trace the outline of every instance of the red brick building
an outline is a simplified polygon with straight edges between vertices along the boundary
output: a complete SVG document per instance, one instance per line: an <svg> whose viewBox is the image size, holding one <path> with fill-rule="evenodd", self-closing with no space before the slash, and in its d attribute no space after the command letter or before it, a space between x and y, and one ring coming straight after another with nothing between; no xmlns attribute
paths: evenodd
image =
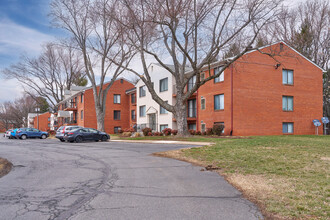
<svg viewBox="0 0 330 220"><path fill-rule="evenodd" d="M187 123L196 123L197 130L204 130L211 127L216 123L220 123L225 125L224 135L270 135L293 134L315 134L315 128L312 122L313 119L321 119L323 112L322 101L323 89L322 78L323 70L306 58L290 47L283 43L278 43L273 45L249 52L237 60L228 68L224 72L217 80L213 80L206 83L200 88L196 94L197 104L197 115L195 120ZM211 74L224 64L219 62L212 65ZM322 129L319 129L319 133L322 133ZM204 74L209 74L207 70Z"/></svg>
<svg viewBox="0 0 330 220"><path fill-rule="evenodd" d="M49 131L50 129L50 121L51 113L47 112L43 113L42 113L35 117L34 118L33 123L33 127L42 131Z"/></svg>
<svg viewBox="0 0 330 220"><path fill-rule="evenodd" d="M136 106L132 103L131 96L135 91L133 84L125 79L119 79L114 82L109 91L107 96L106 103L105 126L105 131L108 133L116 133L119 129L123 129L131 127L134 125L135 119L132 119L132 111L136 111ZM91 87L82 90L70 97L64 100L58 104L57 120L57 127L64 125L79 125L85 127L97 128L97 122L92 88ZM126 93L126 91L130 91L133 88L132 92ZM107 86L108 84L103 85Z"/></svg>

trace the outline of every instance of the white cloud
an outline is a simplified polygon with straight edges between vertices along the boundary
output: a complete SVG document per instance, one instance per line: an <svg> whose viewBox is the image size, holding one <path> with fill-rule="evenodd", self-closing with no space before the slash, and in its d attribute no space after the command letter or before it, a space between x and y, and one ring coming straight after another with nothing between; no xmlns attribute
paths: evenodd
<svg viewBox="0 0 330 220"><path fill-rule="evenodd" d="M0 55L7 56L17 57L24 52L30 55L36 55L40 52L41 46L44 42L51 41L55 39L54 37L40 32L36 30L17 24L8 19L4 18L0 20L0 31L1 29L0 36Z"/></svg>

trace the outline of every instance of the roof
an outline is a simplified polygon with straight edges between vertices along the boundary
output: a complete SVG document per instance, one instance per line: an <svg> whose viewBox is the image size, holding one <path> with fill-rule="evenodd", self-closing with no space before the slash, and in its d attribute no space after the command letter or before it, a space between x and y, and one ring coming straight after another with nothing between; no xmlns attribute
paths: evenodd
<svg viewBox="0 0 330 220"><path fill-rule="evenodd" d="M134 87L125 91L127 95L128 94L136 91L136 87Z"/></svg>

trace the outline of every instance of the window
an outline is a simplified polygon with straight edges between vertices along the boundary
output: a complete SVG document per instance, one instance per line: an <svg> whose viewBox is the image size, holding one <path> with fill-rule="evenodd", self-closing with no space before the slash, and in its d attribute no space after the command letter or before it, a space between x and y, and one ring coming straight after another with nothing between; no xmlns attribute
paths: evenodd
<svg viewBox="0 0 330 220"><path fill-rule="evenodd" d="M136 102L136 94L134 93L132 94L131 95L131 104L135 104Z"/></svg>
<svg viewBox="0 0 330 220"><path fill-rule="evenodd" d="M187 87L187 90L190 91L192 89L196 82L196 76L193 76L193 77L189 79Z"/></svg>
<svg viewBox="0 0 330 220"><path fill-rule="evenodd" d="M141 117L145 117L146 115L146 106L144 105L142 106L140 106L139 109L139 116Z"/></svg>
<svg viewBox="0 0 330 220"><path fill-rule="evenodd" d="M167 114L168 112L166 109L161 106L160 107L160 114ZM167 100L166 103L168 102Z"/></svg>
<svg viewBox="0 0 330 220"><path fill-rule="evenodd" d="M136 118L135 110L131 110L131 119L133 120L137 119Z"/></svg>
<svg viewBox="0 0 330 220"><path fill-rule="evenodd" d="M165 78L160 80L160 85L159 86L160 92L167 91L168 91L168 78Z"/></svg>
<svg viewBox="0 0 330 220"><path fill-rule="evenodd" d="M214 98L214 110L223 110L224 108L224 94L219 94L221 95L215 95Z"/></svg>
<svg viewBox="0 0 330 220"><path fill-rule="evenodd" d="M205 98L201 98L201 108L202 110L206 108L206 103Z"/></svg>
<svg viewBox="0 0 330 220"><path fill-rule="evenodd" d="M50 127L50 123L48 123L48 127Z"/></svg>
<svg viewBox="0 0 330 220"><path fill-rule="evenodd" d="M196 117L196 109L197 111L196 106L196 99L191 99L193 100L188 100L188 117L191 117L192 118Z"/></svg>
<svg viewBox="0 0 330 220"><path fill-rule="evenodd" d="M114 132L115 134L119 133L119 132L121 129L121 127L114 127Z"/></svg>
<svg viewBox="0 0 330 220"><path fill-rule="evenodd" d="M121 118L121 112L118 110L114 110L114 120L120 120Z"/></svg>
<svg viewBox="0 0 330 220"><path fill-rule="evenodd" d="M81 120L83 120L83 110L81 110Z"/></svg>
<svg viewBox="0 0 330 220"><path fill-rule="evenodd" d="M191 130L196 130L196 124L188 124L188 129Z"/></svg>
<svg viewBox="0 0 330 220"><path fill-rule="evenodd" d="M121 102L121 95L117 94L114 94L114 104L120 104Z"/></svg>
<svg viewBox="0 0 330 220"><path fill-rule="evenodd" d="M120 83L123 84L123 79L122 80L121 78Z"/></svg>
<svg viewBox="0 0 330 220"><path fill-rule="evenodd" d="M81 103L83 103L84 94L81 94Z"/></svg>
<svg viewBox="0 0 330 220"><path fill-rule="evenodd" d="M286 134L290 134L290 133L292 134L294 130L293 123L291 122L284 122L282 125L283 133Z"/></svg>
<svg viewBox="0 0 330 220"><path fill-rule="evenodd" d="M160 129L161 133L165 128L168 128L168 124L162 124L160 125Z"/></svg>
<svg viewBox="0 0 330 220"><path fill-rule="evenodd" d="M146 90L145 86L141 86L139 89L139 97L143 97L146 96Z"/></svg>
<svg viewBox="0 0 330 220"><path fill-rule="evenodd" d="M214 78L214 83L221 82L225 81L224 80L224 72L222 72L218 77ZM222 71L222 68L220 67L218 67L214 69L214 75L218 74L221 70Z"/></svg>
<svg viewBox="0 0 330 220"><path fill-rule="evenodd" d="M291 96L283 96L282 99L282 107L283 111L293 111L293 97Z"/></svg>
<svg viewBox="0 0 330 220"><path fill-rule="evenodd" d="M205 73L204 72L200 74L200 79L203 80L205 79Z"/></svg>
<svg viewBox="0 0 330 220"><path fill-rule="evenodd" d="M50 121L50 117L48 117L48 121Z"/></svg>
<svg viewBox="0 0 330 220"><path fill-rule="evenodd" d="M282 81L284 85L293 85L293 70L289 70L283 69L282 72Z"/></svg>
<svg viewBox="0 0 330 220"><path fill-rule="evenodd" d="M202 123L201 126L201 132L205 132L206 130L206 124Z"/></svg>

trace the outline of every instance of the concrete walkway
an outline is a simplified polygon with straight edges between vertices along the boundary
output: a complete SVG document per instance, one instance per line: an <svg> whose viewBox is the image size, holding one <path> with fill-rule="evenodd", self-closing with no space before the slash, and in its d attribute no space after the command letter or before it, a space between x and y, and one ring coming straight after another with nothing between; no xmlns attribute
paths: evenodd
<svg viewBox="0 0 330 220"><path fill-rule="evenodd" d="M136 143L141 143L158 144L164 144L187 145L205 146L213 145L216 143L210 142L199 142L181 141L163 140L131 140L117 139L115 140L111 140L111 142L119 142Z"/></svg>

